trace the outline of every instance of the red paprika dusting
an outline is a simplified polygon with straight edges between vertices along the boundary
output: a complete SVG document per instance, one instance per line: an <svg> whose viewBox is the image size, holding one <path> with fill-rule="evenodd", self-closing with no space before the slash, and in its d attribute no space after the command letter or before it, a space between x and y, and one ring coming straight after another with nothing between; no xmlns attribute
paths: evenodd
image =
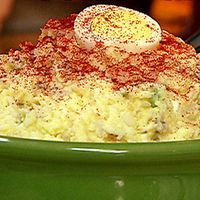
<svg viewBox="0 0 200 200"><path fill-rule="evenodd" d="M75 19L77 16L77 14L71 14L70 16L65 18L59 19L51 19L44 25L43 29L54 29L59 30L64 29L73 28Z"/></svg>
<svg viewBox="0 0 200 200"><path fill-rule="evenodd" d="M1 67L0 70L0 79L6 77L6 74L5 69L4 71ZM0 64L1 66L1 62Z"/></svg>
<svg viewBox="0 0 200 200"><path fill-rule="evenodd" d="M30 53L34 50L35 46L36 45L34 45L30 42L25 41L25 42L20 43L20 45L19 45L22 50L22 51Z"/></svg>
<svg viewBox="0 0 200 200"><path fill-rule="evenodd" d="M16 62L23 61L25 58L25 62L22 69L17 69L13 71L13 75L18 74L27 77L34 77L41 89L42 87L47 94L50 91L53 83L54 85L54 77L58 75L64 83L73 80L80 80L85 79L87 75L94 74L101 79L109 79L113 83L113 87L116 91L123 87L132 86L147 82L154 83L152 82L157 82L159 73L168 70L175 70L183 76L193 78L194 80L195 72L191 76L191 71L183 67L180 69L174 67L178 59L176 56L184 55L188 58L195 58L196 54L193 48L183 42L176 39L176 37L164 31L162 33L162 40L158 49L156 50L150 50L140 53L129 53L129 56L119 61L115 58L110 58L106 53L106 47L104 47L102 43L97 43L95 49L88 51L78 46L74 37L68 38L65 34L69 29L73 29L74 21L77 15L73 13L70 17L62 19L52 19L47 22L47 24L42 28L49 31L58 30L56 37L46 36L41 36L36 47L29 42L25 42L20 45L21 50L16 51L10 49L9 56ZM105 68L104 70L100 69L98 65L92 65L89 58L92 58L104 64ZM0 78L2 77L3 71L0 69ZM132 62L132 58L136 58L136 63ZM118 50L119 55L125 52Z"/></svg>

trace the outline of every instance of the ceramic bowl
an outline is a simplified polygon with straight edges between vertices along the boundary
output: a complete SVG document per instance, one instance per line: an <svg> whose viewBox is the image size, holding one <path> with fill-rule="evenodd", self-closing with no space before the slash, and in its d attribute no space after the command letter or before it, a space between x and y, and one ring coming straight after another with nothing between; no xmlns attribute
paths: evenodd
<svg viewBox="0 0 200 200"><path fill-rule="evenodd" d="M84 200L167 200L197 200L200 196L200 141L165 142L155 143L106 144L88 143L70 143L62 142L42 141L1 137L0 140L0 200Z"/></svg>

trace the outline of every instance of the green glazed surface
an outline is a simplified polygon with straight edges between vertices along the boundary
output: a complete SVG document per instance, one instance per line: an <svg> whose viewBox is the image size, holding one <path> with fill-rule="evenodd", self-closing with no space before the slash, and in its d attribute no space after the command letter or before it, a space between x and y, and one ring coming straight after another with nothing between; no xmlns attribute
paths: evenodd
<svg viewBox="0 0 200 200"><path fill-rule="evenodd" d="M100 200L196 200L200 199L200 141L169 142L157 143L116 144L76 143L55 142L20 139L1 137L0 140L0 200Z"/></svg>

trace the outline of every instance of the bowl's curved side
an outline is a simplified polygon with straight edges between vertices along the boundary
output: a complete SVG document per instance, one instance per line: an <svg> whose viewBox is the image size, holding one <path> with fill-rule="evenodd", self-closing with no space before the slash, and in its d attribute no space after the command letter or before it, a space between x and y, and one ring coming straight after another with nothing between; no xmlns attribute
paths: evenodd
<svg viewBox="0 0 200 200"><path fill-rule="evenodd" d="M3 158L3 157L15 159L36 161L51 162L57 161L58 162L68 162L101 163L106 164L115 163L119 163L119 161L123 164L137 163L142 164L159 162L160 163L174 162L175 163L179 162L200 161L200 140L172 142L146 143L86 143L64 142L47 141L37 140L24 139L18 138L6 137L0 136L0 157Z"/></svg>
<svg viewBox="0 0 200 200"><path fill-rule="evenodd" d="M153 200L158 199L163 200L168 199L173 200L184 199L196 200L200 190L200 141L173 142L159 143L114 144L75 143L41 141L1 137L0 140L0 188L1 200L16 199L31 199L35 200L46 199L50 200L61 199L71 199L80 200L84 199L109 200L136 199Z"/></svg>

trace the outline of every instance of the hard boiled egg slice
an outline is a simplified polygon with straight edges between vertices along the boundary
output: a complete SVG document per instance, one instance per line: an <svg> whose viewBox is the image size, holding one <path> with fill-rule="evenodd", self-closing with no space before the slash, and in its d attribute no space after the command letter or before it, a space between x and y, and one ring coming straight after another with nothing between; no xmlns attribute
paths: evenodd
<svg viewBox="0 0 200 200"><path fill-rule="evenodd" d="M132 52L136 53L157 48L161 39L161 29L158 23L150 17L140 12L130 9L124 7L120 7L112 5L95 5L87 8L80 12L77 17L75 21L74 27L75 35L76 39L80 46L89 50L95 48L95 45L99 42L103 43L106 46L114 46L124 50L128 52Z"/></svg>

